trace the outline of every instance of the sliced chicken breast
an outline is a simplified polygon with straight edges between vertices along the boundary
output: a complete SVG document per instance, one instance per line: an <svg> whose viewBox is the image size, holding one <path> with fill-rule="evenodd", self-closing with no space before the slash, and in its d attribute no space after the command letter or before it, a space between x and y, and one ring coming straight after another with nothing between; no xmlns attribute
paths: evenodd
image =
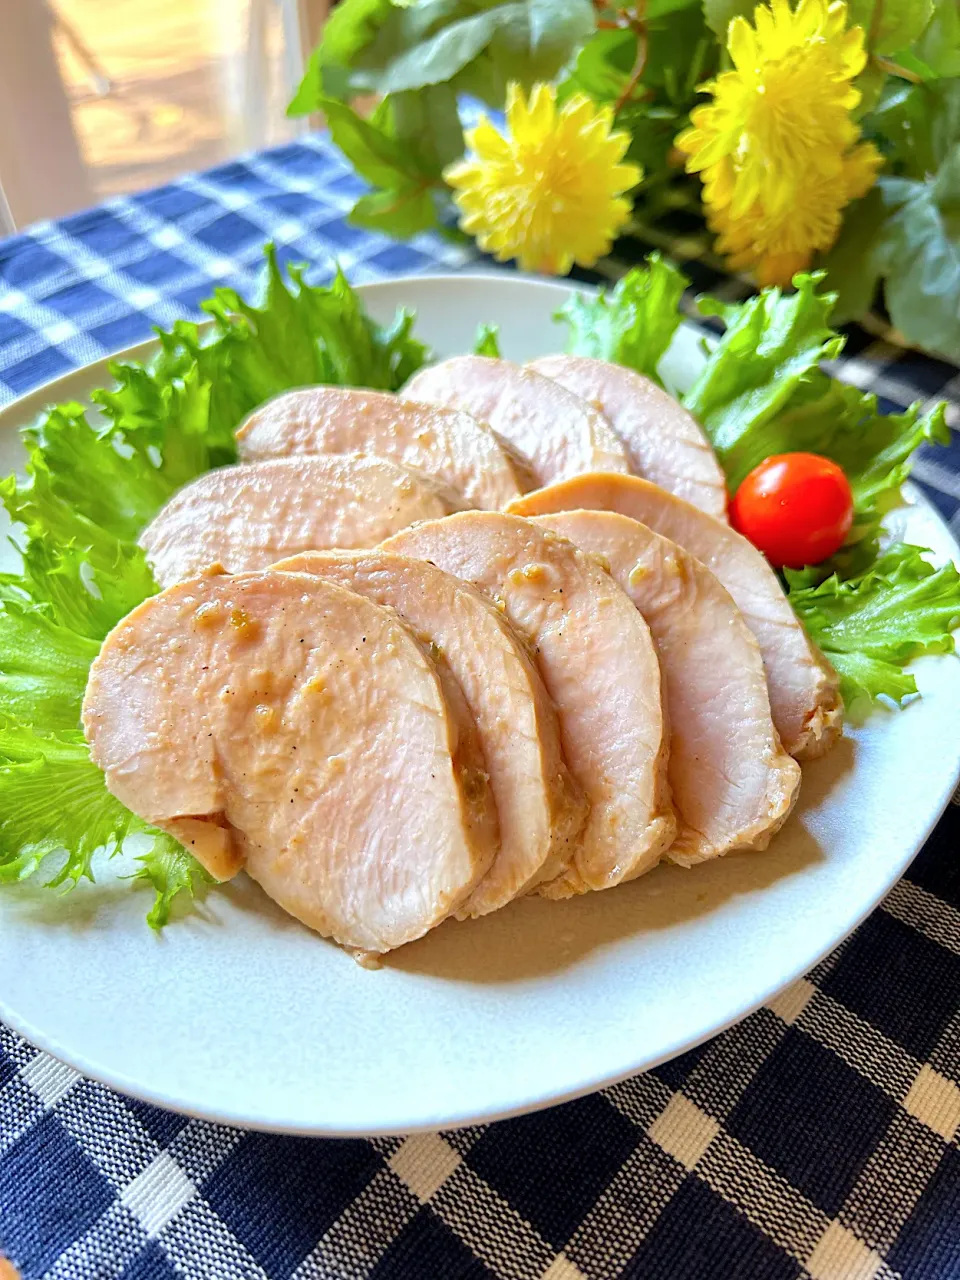
<svg viewBox="0 0 960 1280"><path fill-rule="evenodd" d="M487 512L470 512L418 525L388 540L383 549L426 559L470 582L493 599L528 643L559 714L562 746L568 766L592 806L573 864L559 881L540 889L550 897L608 887L650 870L673 840L677 828L666 779L668 733L662 704L660 670L649 630L637 610L608 574L566 540L515 517Z"/></svg>
<svg viewBox="0 0 960 1280"><path fill-rule="evenodd" d="M644 479L599 474L578 478L528 495L511 506L511 511L530 516L583 508L615 511L639 521L683 547L709 568L731 595L758 642L765 667L774 722L786 750L797 759L815 758L827 751L842 731L843 708L836 673L811 640L791 607L772 568L757 549L729 526Z"/></svg>
<svg viewBox="0 0 960 1280"><path fill-rule="evenodd" d="M427 562L381 551L309 553L277 564L275 570L318 574L397 612L459 683L479 733L479 743L499 816L500 850L489 871L458 912L461 917L487 915L543 881L554 879L571 860L575 842L587 814L586 802L562 760L557 714L536 670L506 620L476 589Z"/></svg>
<svg viewBox="0 0 960 1280"><path fill-rule="evenodd" d="M443 483L423 473L383 459L353 454L275 459L220 469L204 474L176 493L142 534L140 540L157 581L164 586L193 577L216 563L232 573L262 569L282 558L308 550L369 547L417 520L436 518L463 507L460 498Z"/></svg>
<svg viewBox="0 0 960 1280"><path fill-rule="evenodd" d="M237 438L242 461L256 461L271 457L355 452L375 455L423 470L450 485L472 507L500 509L524 490L509 455L489 428L462 411L408 401L387 393L334 386L316 386L288 392L257 408L238 429Z"/></svg>
<svg viewBox="0 0 960 1280"><path fill-rule="evenodd" d="M764 849L788 816L800 786L800 768L782 747L772 719L763 664L757 642L733 600L710 571L681 547L628 517L605 511L579 510L536 518L536 523L569 539L584 551L599 557L644 617L651 630L661 664L670 715L669 782L680 825L667 857L687 866L739 849Z"/></svg>
<svg viewBox="0 0 960 1280"><path fill-rule="evenodd" d="M360 951L383 952L420 936L462 905L491 865L497 849L495 808L480 757L469 754L471 727L445 698L435 665L394 613L319 577L290 573L255 573L193 580L169 589L138 607L109 635L92 669L83 709L84 732L112 793L141 817L176 833L203 861L212 850L216 875L241 864L283 908L317 931Z"/></svg>
<svg viewBox="0 0 960 1280"><path fill-rule="evenodd" d="M626 367L588 357L557 354L538 359L526 366L559 383L600 410L626 449L632 471L720 519L726 520L727 496L725 477L709 441L697 421L670 395L651 380Z"/></svg>
<svg viewBox="0 0 960 1280"><path fill-rule="evenodd" d="M586 471L630 472L627 452L601 413L558 383L509 361L478 356L459 356L417 372L402 392L406 398L462 409L489 426L520 456L536 484L545 485Z"/></svg>

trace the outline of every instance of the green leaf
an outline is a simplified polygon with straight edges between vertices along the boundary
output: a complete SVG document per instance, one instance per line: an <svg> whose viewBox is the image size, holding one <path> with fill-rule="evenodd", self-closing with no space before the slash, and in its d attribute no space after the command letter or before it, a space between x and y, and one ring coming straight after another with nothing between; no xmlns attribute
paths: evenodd
<svg viewBox="0 0 960 1280"><path fill-rule="evenodd" d="M463 153L463 139L455 94L446 86L438 86L415 93L400 93L386 97L368 119L360 116L349 105L320 95L316 104L325 112L332 139L361 176L376 189L358 200L349 217L355 224L403 238L438 225L437 193L446 190L441 177L444 167Z"/></svg>
<svg viewBox="0 0 960 1280"><path fill-rule="evenodd" d="M144 369L118 364L111 368L119 384L116 390L95 392L94 398L109 421L102 425L90 426L80 406L56 407L24 435L28 452L27 473L35 478L42 474L44 489L79 515L119 541L132 541L175 491L197 474L235 458L232 438L214 440L209 429L210 391L194 369L185 378L159 385ZM99 483L91 485L88 478L95 468Z"/></svg>
<svg viewBox="0 0 960 1280"><path fill-rule="evenodd" d="M837 355L843 344L828 323L834 296L817 292L821 274L795 276L796 294L786 295L774 287L743 303L730 306L707 297L697 301L702 314L719 316L727 327L721 339L709 355L701 373L684 399L685 405L703 425L734 487L745 472L744 454L748 451L751 436L780 413L803 380L809 377L822 360Z"/></svg>
<svg viewBox="0 0 960 1280"><path fill-rule="evenodd" d="M682 320L680 301L689 280L673 265L654 252L648 258L646 267L633 269L619 281L611 292L601 291L595 295L575 294L554 317L568 326L567 352L623 364L659 382L657 368Z"/></svg>
<svg viewBox="0 0 960 1280"><path fill-rule="evenodd" d="M216 318L227 349L222 374L231 380L233 391L231 430L235 429L242 417L267 399L288 389L319 382L395 391L425 362L426 348L412 336L412 317L402 311L388 328L378 324L370 318L340 269L329 286L311 286L304 280L302 268L289 266L290 287L270 250L265 296L260 303L248 303L232 289L219 288L204 309Z"/></svg>
<svg viewBox="0 0 960 1280"><path fill-rule="evenodd" d="M900 81L891 80L877 108L864 122L866 132L886 153L894 173L922 180L937 171L960 140L960 80L943 80L928 84L908 85Z"/></svg>
<svg viewBox="0 0 960 1280"><path fill-rule="evenodd" d="M494 358L500 358L501 354L499 342L499 325L484 324L479 327L474 346L474 354Z"/></svg>
<svg viewBox="0 0 960 1280"><path fill-rule="evenodd" d="M211 883L210 877L191 856L169 836L148 826L123 807L106 789L103 775L90 759L89 750L80 734L45 734L0 721L0 885L14 885L46 873L51 862L55 863L53 877L45 883L51 888L75 886L82 879L93 880L92 859L101 849L108 858L116 855L126 837L142 833L151 839L151 844L138 860L142 865L134 879L146 881L155 889L155 902L147 920L156 929L167 923L172 902L181 893L195 894L200 885Z"/></svg>
<svg viewBox="0 0 960 1280"><path fill-rule="evenodd" d="M0 576L0 582L21 590L27 600L51 608L53 618L63 626L100 641L119 620L157 588L142 551L135 544L119 540L84 517L70 504L69 491L61 499L52 489L42 452L36 449L30 454L31 479L24 485L13 475L0 482L0 498L13 521L26 527L21 539L22 568L20 574ZM89 485L89 475L75 477L75 486Z"/></svg>
<svg viewBox="0 0 960 1280"><path fill-rule="evenodd" d="M28 728L0 724L0 883L24 880L37 873L50 855L63 855L63 860L50 885L75 884L82 878L92 879L91 859L98 848L113 853L130 833L144 830L144 824L112 797L105 787L103 775L90 759L88 747L80 734L42 734Z"/></svg>
<svg viewBox="0 0 960 1280"><path fill-rule="evenodd" d="M358 0L347 0L342 8L352 10L338 25L333 42L327 34L290 109L316 111L322 90L338 98L361 92L394 94L447 83L459 92L495 93L494 105L501 105L506 83L513 78L524 84L553 79L595 27L594 9L588 0L508 0L504 3L475 4L472 0L421 0L417 4L379 8L368 4L361 13Z"/></svg>
<svg viewBox="0 0 960 1280"><path fill-rule="evenodd" d="M825 272L827 285L838 296L832 317L834 324L842 324L866 314L871 308L879 287L882 263L881 250L884 231L889 212L879 189L874 188L864 198L849 205L846 210L840 234L834 246L819 264Z"/></svg>
<svg viewBox="0 0 960 1280"><path fill-rule="evenodd" d="M625 87L636 59L637 47L637 35L628 29L611 30L603 29L595 32L581 47L567 75L558 88L558 97L562 102L576 92L584 93L600 104L613 102L619 98Z"/></svg>
<svg viewBox="0 0 960 1280"><path fill-rule="evenodd" d="M494 36L501 27L525 22L525 7L520 2L500 5L459 19L435 32L419 43L409 47L378 69L377 81L371 76L368 81L372 89L376 83L381 92L392 93L420 89L426 86L447 83L489 46Z"/></svg>
<svg viewBox="0 0 960 1280"><path fill-rule="evenodd" d="M859 120L875 109L889 80L889 75L885 67L875 60L870 60L854 81L854 87L861 95L859 103L853 113L854 119Z"/></svg>
<svg viewBox="0 0 960 1280"><path fill-rule="evenodd" d="M912 81L931 81L939 78L936 69L909 50L901 50L891 56L890 63L898 77ZM871 97L869 101L861 101L856 113L857 118L874 108L876 101ZM858 88L866 72L856 82ZM883 86L888 78L885 74L883 78Z"/></svg>
<svg viewBox="0 0 960 1280"><path fill-rule="evenodd" d="M287 109L288 116L300 116L321 111L321 98L328 97L343 98L351 95L350 68L354 60L375 38L377 33L393 14L396 7L388 0L344 0L334 6L324 26L322 42L310 57L305 75Z"/></svg>
<svg viewBox="0 0 960 1280"><path fill-rule="evenodd" d="M372 120L364 119L350 107L333 99L323 98L319 104L325 114L332 139L355 168L358 175L375 187L393 189L422 176L416 165L412 154Z"/></svg>
<svg viewBox="0 0 960 1280"><path fill-rule="evenodd" d="M881 176L871 197L871 208L882 207L886 215L869 247L869 263L884 278L886 305L894 324L912 343L952 361L960 359L960 79L913 85L891 84L876 111L865 121L871 137L888 153L888 171ZM850 212L850 235L856 235L859 220Z"/></svg>
<svg viewBox="0 0 960 1280"><path fill-rule="evenodd" d="M686 8L696 8L700 7L701 0L649 0L645 12L646 20L651 21Z"/></svg>
<svg viewBox="0 0 960 1280"><path fill-rule="evenodd" d="M418 171L433 178L440 183L444 168L463 154L464 140L459 115L456 91L449 85L435 85L414 93L395 94L384 100L383 109L389 112L392 133L402 147L410 150L416 159Z"/></svg>
<svg viewBox="0 0 960 1280"><path fill-rule="evenodd" d="M406 238L432 227L437 223L436 209L430 189L414 186L399 188L371 193L360 198L351 211L348 220L353 224L400 238Z"/></svg>
<svg viewBox="0 0 960 1280"><path fill-rule="evenodd" d="M491 7L487 5L476 6L469 0L418 0L416 4L391 5L373 35L362 48L355 48L351 56L342 61L348 69L352 91L391 92L383 79L396 62L406 59L411 50L430 43L439 33L469 20L481 9Z"/></svg>
<svg viewBox="0 0 960 1280"><path fill-rule="evenodd" d="M956 145L934 177L923 182L900 179L880 179L881 189L892 198L903 202L886 224L883 241L886 304L893 324L915 343L948 360L960 360L960 144Z"/></svg>
<svg viewBox="0 0 960 1280"><path fill-rule="evenodd" d="M52 730L79 730L79 713L89 668L99 649L97 642L59 625L45 609L7 597L0 605L0 719L28 724L42 724Z"/></svg>
<svg viewBox="0 0 960 1280"><path fill-rule="evenodd" d="M730 22L736 17L743 17L751 22L755 6L754 0L704 0L703 7L706 21L711 30L715 32L721 41L725 43Z"/></svg>
<svg viewBox="0 0 960 1280"><path fill-rule="evenodd" d="M914 55L929 67L938 77L960 77L960 7L955 0L935 0L933 17L913 49Z"/></svg>
<svg viewBox="0 0 960 1280"><path fill-rule="evenodd" d="M860 699L875 700L883 695L898 703L916 692L915 679L903 669L909 661L922 654L953 652L955 642L951 633L960 621L960 575L951 562L936 570L927 562L923 549L898 543L881 556L869 571L846 582L834 575L815 588L805 585L804 575L787 573L789 599L814 640L831 660L841 676L841 691L848 706Z"/></svg>
<svg viewBox="0 0 960 1280"><path fill-rule="evenodd" d="M183 894L190 901L203 894L204 890L215 882L202 866L173 838L159 832L150 849L137 857L140 867L132 879L149 884L155 890L155 902L147 917L147 924L157 932L169 923L174 905Z"/></svg>
<svg viewBox="0 0 960 1280"><path fill-rule="evenodd" d="M932 16L934 8L933 0L849 0L849 21L851 25L858 24L864 28L868 51L877 54L889 54L911 45L921 34L927 26Z"/></svg>
<svg viewBox="0 0 960 1280"><path fill-rule="evenodd" d="M562 70L582 44L593 33L596 23L595 9L589 0L524 0L519 6L521 13L511 21L501 24L494 33L488 52L490 58L507 81L516 80L526 88L538 81L553 81Z"/></svg>
<svg viewBox="0 0 960 1280"><path fill-rule="evenodd" d="M668 104L688 110L695 104L699 85L719 69L720 46L706 22L702 8L697 5L666 12L647 21L648 52L643 77L644 90L653 92L655 104L661 106Z"/></svg>

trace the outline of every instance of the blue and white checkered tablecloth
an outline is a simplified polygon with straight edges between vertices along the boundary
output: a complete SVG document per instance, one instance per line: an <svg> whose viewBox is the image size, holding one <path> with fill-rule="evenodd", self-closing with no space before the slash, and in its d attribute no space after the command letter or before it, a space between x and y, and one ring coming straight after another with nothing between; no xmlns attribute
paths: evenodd
<svg viewBox="0 0 960 1280"><path fill-rule="evenodd" d="M798 1280L942 1280L960 1275L960 809L952 806L907 874L856 934L798 984L744 1022L672 1063L583 1100L525 1118L439 1135L371 1141L304 1140L235 1131L160 1111L87 1081L0 1026L0 1247L26 1280L215 1280L319 1280ZM325 140L317 136L0 241L0 402L148 335L151 325L192 314L218 281L250 287L267 237L278 242L282 257L312 261L319 276L336 256L355 281L465 264L470 251L428 235L403 246L349 226L344 217L360 186ZM877 390L889 407L960 394L957 371L854 330L840 365L841 376ZM743 285L722 277L696 232L679 218L649 230L650 243L673 250L698 287L735 294ZM955 531L960 532L960 442L922 458L916 473Z"/></svg>

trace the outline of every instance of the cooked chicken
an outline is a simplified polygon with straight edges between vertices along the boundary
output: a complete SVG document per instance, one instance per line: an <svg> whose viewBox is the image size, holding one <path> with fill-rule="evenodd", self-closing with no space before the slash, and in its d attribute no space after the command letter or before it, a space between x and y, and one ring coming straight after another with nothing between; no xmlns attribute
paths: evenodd
<svg viewBox="0 0 960 1280"><path fill-rule="evenodd" d="M83 708L83 727L112 794L146 820L176 832L202 858L211 849L219 855L210 869L217 875L240 863L287 912L347 947L381 953L418 937L459 908L489 869L497 850L496 815L481 757L470 754L474 728L445 697L436 666L394 613L321 578L293 573L253 573L188 581L144 602L110 634L93 666Z"/></svg>
<svg viewBox="0 0 960 1280"><path fill-rule="evenodd" d="M281 558L308 550L369 547L415 521L440 517L463 506L457 495L431 476L383 459L352 454L282 458L220 469L202 475L174 495L139 539L158 582L163 586L182 581L218 563L231 573L265 568Z"/></svg>
<svg viewBox="0 0 960 1280"><path fill-rule="evenodd" d="M841 733L843 710L836 673L807 635L784 594L774 571L754 546L728 526L646 480L609 474L580 477L526 496L510 506L515 513L529 516L582 508L608 510L636 519L683 547L708 567L731 595L758 642L765 667L774 722L786 750L797 759L813 758L826 752Z"/></svg>
<svg viewBox="0 0 960 1280"><path fill-rule="evenodd" d="M626 451L603 416L593 407L555 382L508 361L478 356L460 356L420 371L407 383L403 393L407 398L464 410L487 425L521 456L536 484L545 485L579 473L598 470L630 472Z"/></svg>
<svg viewBox="0 0 960 1280"><path fill-rule="evenodd" d="M727 493L724 474L700 425L676 400L649 379L626 367L583 356L553 355L530 362L530 368L554 380L593 405L603 414L627 450L631 470L718 518L726 520Z"/></svg>
<svg viewBox="0 0 960 1280"><path fill-rule="evenodd" d="M449 484L472 507L500 509L523 491L511 459L492 431L462 411L408 401L383 392L328 386L317 386L285 393L255 410L236 433L242 461L282 456L355 452L380 456L427 472Z"/></svg>
<svg viewBox="0 0 960 1280"><path fill-rule="evenodd" d="M661 664L670 716L669 781L680 824L677 837L666 856L687 866L742 848L763 849L785 820L795 800L800 780L800 767L784 752L773 724L762 659L756 641L732 599L711 572L679 546L630 518L607 511L579 510L536 518L536 523L568 538L584 551L602 558L612 576L632 599L650 627Z"/></svg>
<svg viewBox="0 0 960 1280"><path fill-rule="evenodd" d="M461 688L479 732L479 740L499 817L501 848L490 870L457 913L464 917L488 914L541 882L555 878L571 860L574 842L586 817L586 803L562 760L556 712L536 670L501 614L476 589L427 562L381 551L310 553L277 564L275 570L316 573L397 612L447 665Z"/></svg>
<svg viewBox="0 0 960 1280"><path fill-rule="evenodd" d="M606 888L649 870L672 841L677 829L666 780L667 728L662 707L660 669L649 631L637 610L609 575L565 540L514 517L490 512L468 512L413 527L385 542L384 549L426 559L472 583L492 598L530 646L548 691L559 712L562 746L567 763L592 806L573 864L558 882L540 889L549 896Z"/></svg>

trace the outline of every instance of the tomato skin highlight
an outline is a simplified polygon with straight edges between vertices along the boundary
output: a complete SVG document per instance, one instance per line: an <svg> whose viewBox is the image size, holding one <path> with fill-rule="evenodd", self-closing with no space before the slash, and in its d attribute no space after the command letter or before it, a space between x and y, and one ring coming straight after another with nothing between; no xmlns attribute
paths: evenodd
<svg viewBox="0 0 960 1280"><path fill-rule="evenodd" d="M733 527L755 545L776 568L799 568L820 563L835 553L843 544L853 522L853 496L843 469L829 459L815 454L798 452L770 456L749 473L739 487L731 503L730 518Z"/></svg>

